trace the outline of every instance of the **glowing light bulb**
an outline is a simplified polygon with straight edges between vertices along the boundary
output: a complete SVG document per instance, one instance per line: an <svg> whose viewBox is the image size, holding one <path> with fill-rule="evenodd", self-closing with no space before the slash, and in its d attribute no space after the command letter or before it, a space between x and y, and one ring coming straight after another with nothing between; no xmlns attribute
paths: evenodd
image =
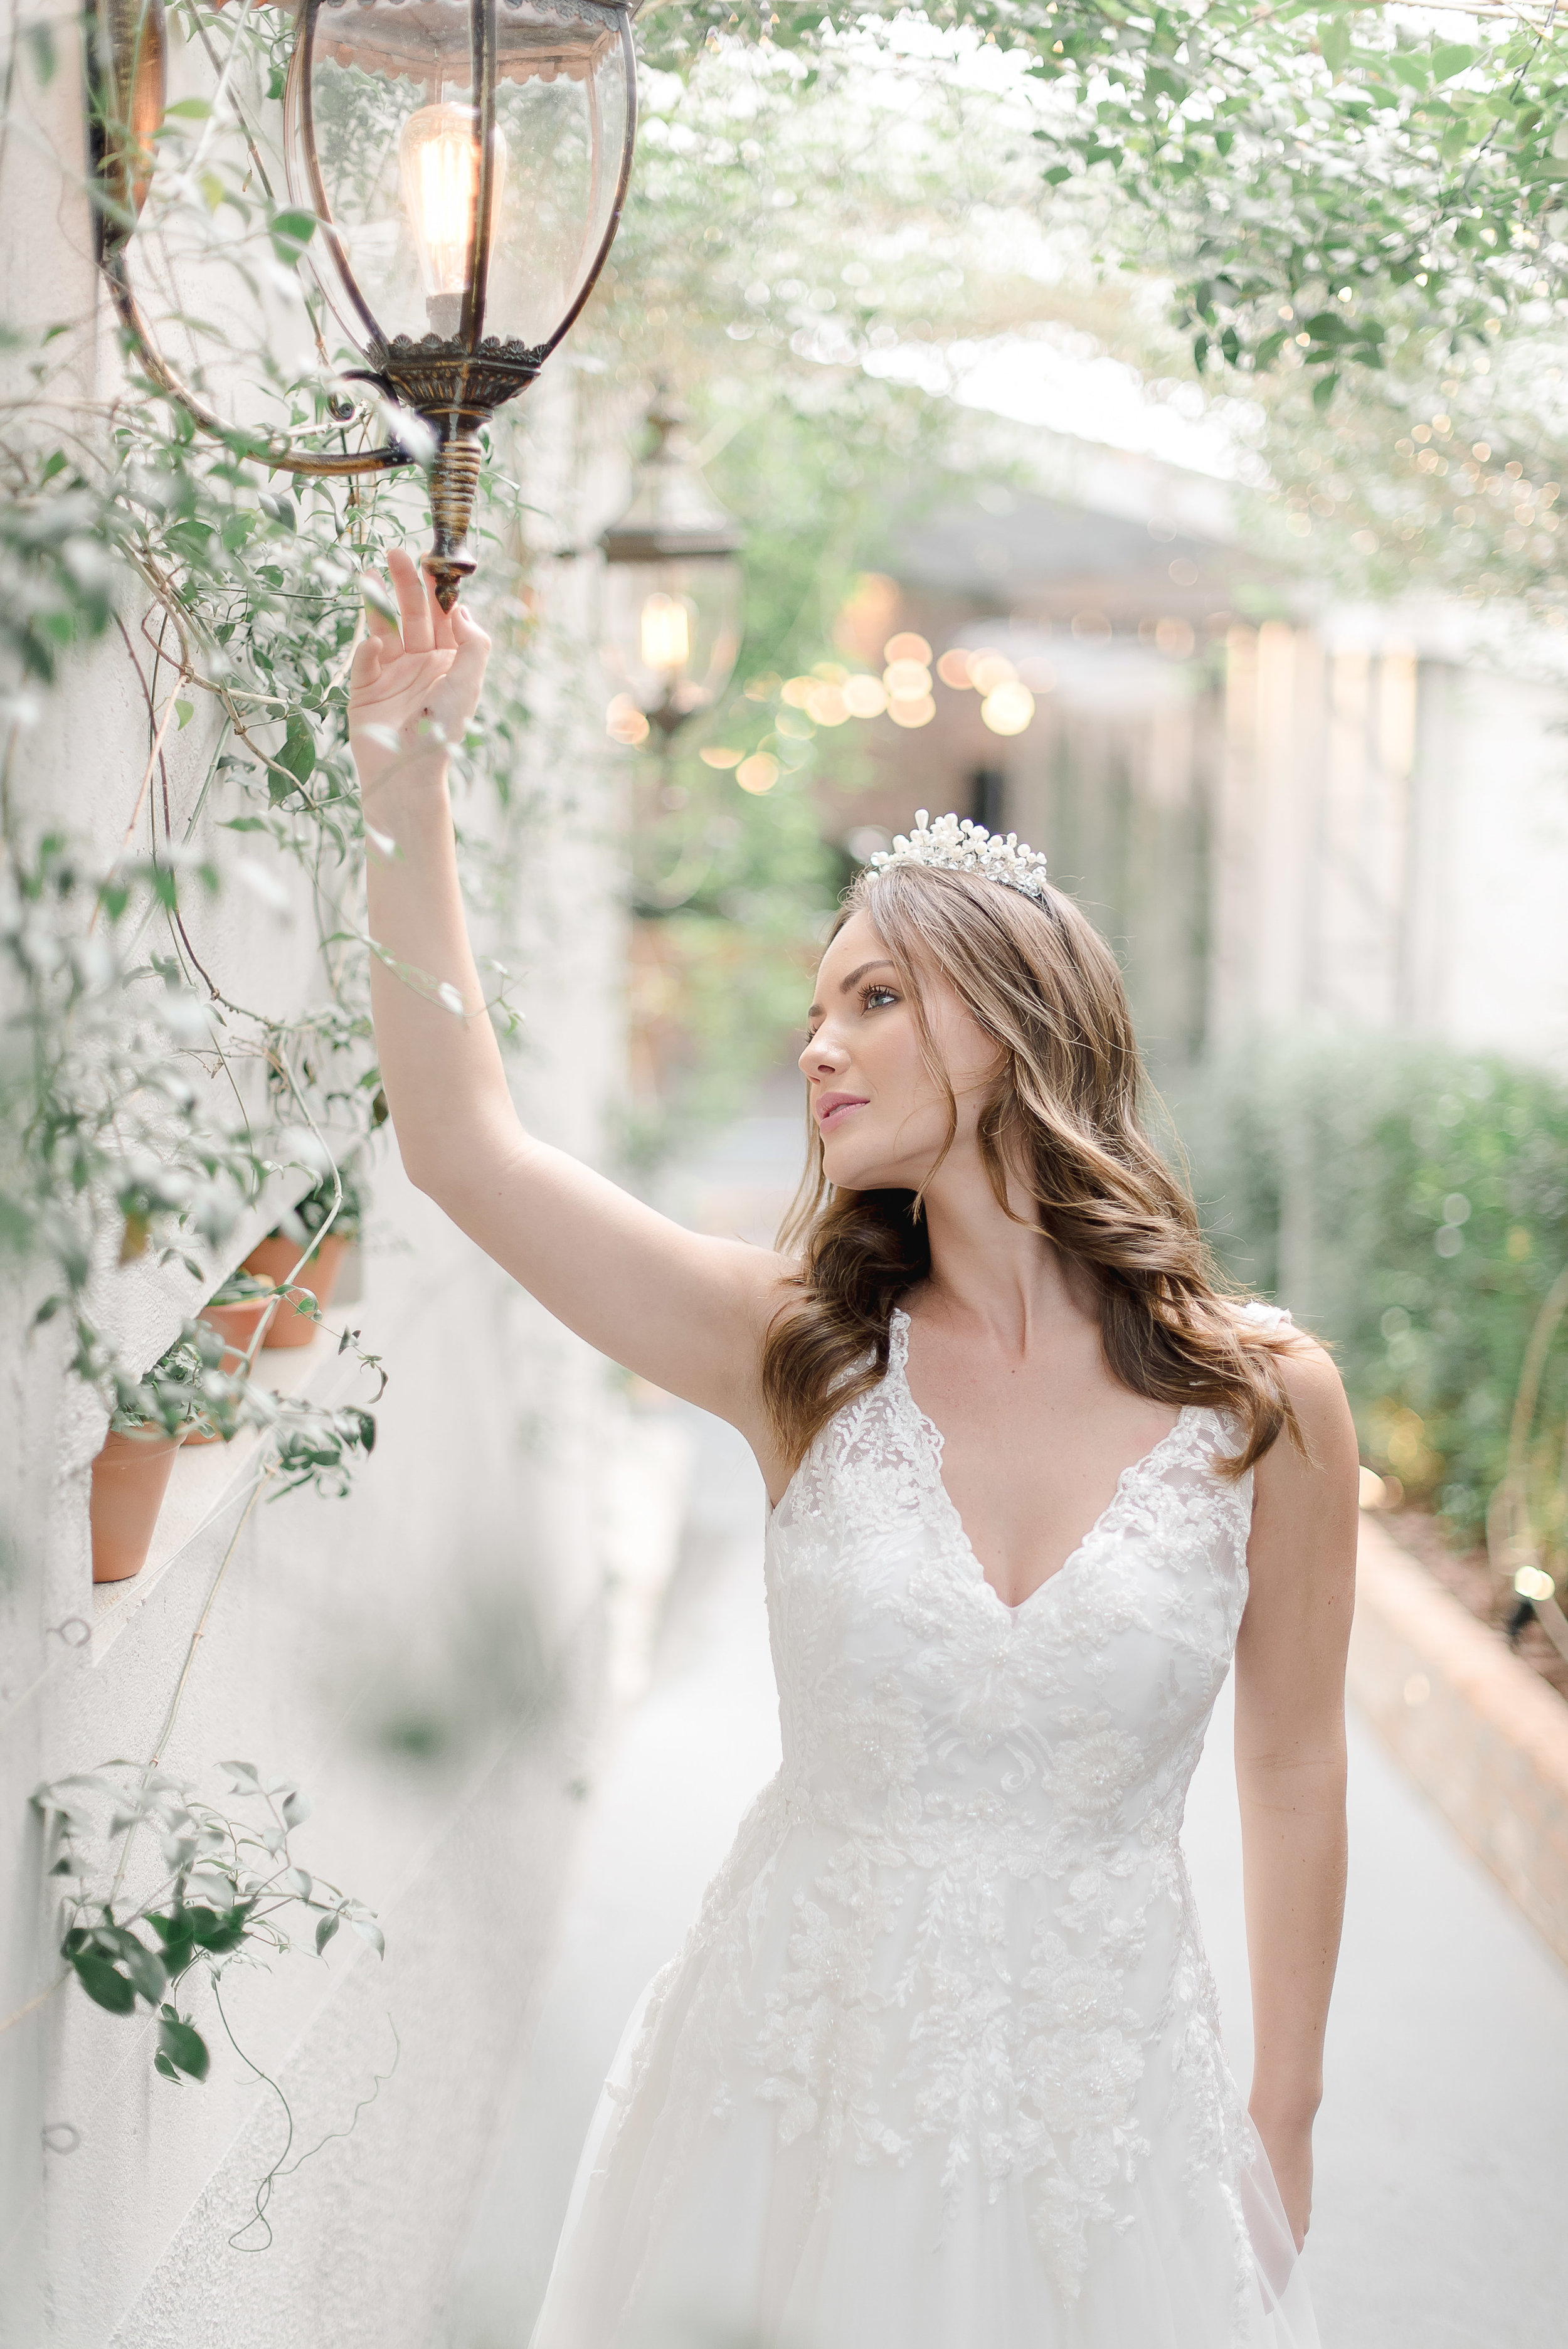
<svg viewBox="0 0 1568 2349"><path fill-rule="evenodd" d="M399 168L404 202L415 240L431 330L446 338L457 335L471 266L480 152L477 113L472 107L439 100L418 110L405 123L399 140ZM497 233L508 152L498 128L492 139L491 238Z"/></svg>
<svg viewBox="0 0 1568 2349"><path fill-rule="evenodd" d="M686 667L690 658L691 648L689 607L685 599L656 592L645 598L640 616L640 651L645 667L672 675Z"/></svg>

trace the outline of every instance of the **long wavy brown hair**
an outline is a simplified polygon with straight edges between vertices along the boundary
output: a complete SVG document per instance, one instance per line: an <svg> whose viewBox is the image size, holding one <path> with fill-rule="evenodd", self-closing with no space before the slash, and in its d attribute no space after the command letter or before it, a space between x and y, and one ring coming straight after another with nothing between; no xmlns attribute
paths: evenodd
<svg viewBox="0 0 1568 2349"><path fill-rule="evenodd" d="M833 936L859 911L872 921L911 1003L925 1067L948 1102L949 1132L938 1165L957 1135L957 1105L923 1006L922 974L940 973L997 1048L997 1074L979 1115L978 1142L995 1197L1015 1222L1030 1222L1010 1205L1009 1174L1031 1195L1037 1226L1094 1280L1105 1361L1128 1389L1164 1403L1213 1405L1233 1417L1241 1448L1216 1464L1231 1475L1244 1473L1284 1431L1303 1442L1278 1362L1291 1340L1243 1320L1204 1242L1191 1194L1143 1130L1140 1107L1147 1087L1119 971L1110 950L1070 898L1050 888L1042 903L984 876L905 864L861 874L846 896ZM824 1177L820 1133L812 1121L807 1174L778 1241L798 1266L763 1345L762 1392L780 1448L793 1465L839 1409L886 1375L893 1307L929 1273L931 1258L921 1192L838 1190Z"/></svg>

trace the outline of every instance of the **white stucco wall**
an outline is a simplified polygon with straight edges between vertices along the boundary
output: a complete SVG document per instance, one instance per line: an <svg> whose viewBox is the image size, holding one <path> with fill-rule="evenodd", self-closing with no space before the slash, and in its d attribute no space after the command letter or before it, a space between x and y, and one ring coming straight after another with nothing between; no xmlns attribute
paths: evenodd
<svg viewBox="0 0 1568 2349"><path fill-rule="evenodd" d="M397 2044L397 2066L352 2129L277 2185L270 2251L229 2246L283 2140L279 2102L230 2047L204 1989L191 2002L215 2053L208 2084L173 2086L152 2075L153 2021L108 2016L59 1972L33 1785L119 1756L148 1756L247 1493L246 1460L214 1448L180 1457L148 1567L136 1583L93 1591L87 1523L88 1466L104 1432L102 1408L66 1377L55 1326L26 1334L37 1288L26 1274L0 1299L0 2333L2 2349L161 2349L170 2343L428 2347L443 2280L520 2047L579 1810L584 1753L599 1708L605 1470L621 1408L608 1368L535 1309L405 1181L387 1135L374 1147L362 1295L346 1314L390 1371L375 1451L348 1500L263 1499L245 1522L194 1659L166 1765L218 1796L229 1756L298 1779L315 1803L296 1858L377 1908L387 1939L386 1962L346 1932L325 1952L228 1975L223 1996L236 2039L294 2105L296 2154L348 2125ZM507 936L527 1026L514 1081L534 1129L599 1159L620 1085L619 786L605 761L588 633L589 565L546 565L533 675L538 723L515 782L536 804ZM11 788L24 830L58 824L109 856L122 836L148 750L145 704L115 635L73 663L13 762ZM230 994L286 1017L311 999L319 978L303 882L264 843L253 849L290 893L288 916L233 887L195 918L201 956ZM85 202L39 199L14 144L0 202L0 245L15 316L67 316L95 298ZM573 543L576 502L615 471L620 453L583 447L569 359L542 382L516 458L561 544ZM145 1262L106 1269L96 1300L106 1328L142 1364L160 1354L203 1286ZM80 167L79 82L63 5L60 72L36 99L40 131ZM329 1396L350 1376L325 1338L308 1355L263 1355ZM170 792L179 808L203 751L201 720L171 742ZM213 1278L273 1224L289 1187L280 1185L232 1238Z"/></svg>
<svg viewBox="0 0 1568 2349"><path fill-rule="evenodd" d="M1403 1030L1554 1066L1568 1065L1568 691L1546 667L1551 646L1483 640L1472 615L1443 606L1432 610L1330 611L1311 629L1281 623L1233 630L1228 648L1226 751L1212 806L1210 1033L1221 1046L1256 1029L1326 1025Z"/></svg>

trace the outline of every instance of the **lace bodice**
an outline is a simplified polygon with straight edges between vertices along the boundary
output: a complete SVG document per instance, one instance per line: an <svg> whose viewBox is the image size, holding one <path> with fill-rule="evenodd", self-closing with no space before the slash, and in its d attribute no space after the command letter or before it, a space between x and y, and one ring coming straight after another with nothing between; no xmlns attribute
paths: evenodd
<svg viewBox="0 0 1568 2349"><path fill-rule="evenodd" d="M906 1378L908 1317L894 1313L887 1377L832 1419L797 1471L767 1527L767 1594L780 1710L783 1767L755 1806L683 1951L659 1982L619 2099L634 2104L654 2067L664 2083L659 2166L673 2179L702 2130L755 2099L774 2109L778 2145L799 2149L820 2199L845 2169L939 2169L943 2209L1022 2192L1034 2240L1067 2304L1083 2286L1097 2233L1133 2228L1151 2145L1230 2245L1235 2340L1246 2340L1253 2266L1237 2180L1249 2160L1245 2123L1220 2051L1215 2004L1179 1846L1185 1795L1245 1606L1252 1478L1215 1473L1235 1431L1211 1408L1187 1407L1161 1443L1123 1474L1111 1502L1063 1567L1014 1609L987 1583L941 1478L941 1436L914 1403Z"/></svg>

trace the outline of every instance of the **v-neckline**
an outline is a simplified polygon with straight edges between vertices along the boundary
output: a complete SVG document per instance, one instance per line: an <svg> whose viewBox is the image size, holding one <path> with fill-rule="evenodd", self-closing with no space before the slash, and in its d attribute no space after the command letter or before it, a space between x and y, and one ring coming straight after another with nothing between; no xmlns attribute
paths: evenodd
<svg viewBox="0 0 1568 2349"><path fill-rule="evenodd" d="M1119 1511L1135 1481L1150 1470L1202 1405L1181 1405L1175 1422L1153 1445L1120 1470L1112 1495L1083 1536L1059 1565L1017 1603L1006 1602L989 1578L963 1523L962 1515L946 1486L942 1469L944 1444L943 1433L915 1402L908 1379L907 1363L910 1315L902 1308L894 1307L890 1327L889 1378L895 1378L907 1409L923 1436L938 1504L944 1512L962 1557L972 1568L982 1589L1010 1620L1017 1620L1044 1592L1057 1585L1084 1558Z"/></svg>

